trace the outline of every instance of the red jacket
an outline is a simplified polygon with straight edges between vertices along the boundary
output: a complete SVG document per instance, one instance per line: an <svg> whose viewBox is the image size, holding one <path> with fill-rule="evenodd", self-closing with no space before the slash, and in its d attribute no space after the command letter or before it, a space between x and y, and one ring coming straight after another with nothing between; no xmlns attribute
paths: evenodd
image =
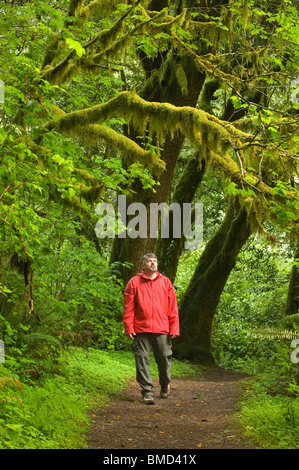
<svg viewBox="0 0 299 470"><path fill-rule="evenodd" d="M174 335L179 336L179 319L177 303L174 289L170 280L158 272L156 278L151 279L142 273L135 276L129 281L125 289L124 298L124 326L126 334L148 332Z"/></svg>

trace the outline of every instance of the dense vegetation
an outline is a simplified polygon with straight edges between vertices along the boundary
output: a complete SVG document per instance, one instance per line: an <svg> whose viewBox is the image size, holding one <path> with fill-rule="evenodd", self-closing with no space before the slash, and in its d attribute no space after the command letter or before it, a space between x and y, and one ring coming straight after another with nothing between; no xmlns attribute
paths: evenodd
<svg viewBox="0 0 299 470"><path fill-rule="evenodd" d="M129 376L134 374L129 342L124 335L122 324L122 295L127 278L138 270L141 253L156 250L160 268L174 283L179 301L182 334L175 346L174 374L194 375L200 370L196 364L218 366L255 375L238 419L242 429L264 447L298 448L299 392L297 340L299 296L298 241L298 4L288 0L261 1L136 0L119 3L113 0L31 1L7 0L0 3L0 162L0 337L6 349L0 356L0 448L64 448L83 447L90 406L100 406L124 386ZM152 203L202 203L204 208L203 245L192 250L184 249L184 236L164 238L121 236L116 227L114 238L99 238L95 232L98 203L116 204L118 195L126 195L128 203L141 202L148 208Z"/></svg>

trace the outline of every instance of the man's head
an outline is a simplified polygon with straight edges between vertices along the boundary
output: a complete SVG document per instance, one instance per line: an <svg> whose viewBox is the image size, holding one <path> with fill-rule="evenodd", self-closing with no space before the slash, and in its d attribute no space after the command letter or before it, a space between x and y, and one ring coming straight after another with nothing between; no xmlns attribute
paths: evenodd
<svg viewBox="0 0 299 470"><path fill-rule="evenodd" d="M152 253L145 253L147 254L143 255L141 262L142 268L145 273L156 273L157 271L157 264L158 264L156 255Z"/></svg>

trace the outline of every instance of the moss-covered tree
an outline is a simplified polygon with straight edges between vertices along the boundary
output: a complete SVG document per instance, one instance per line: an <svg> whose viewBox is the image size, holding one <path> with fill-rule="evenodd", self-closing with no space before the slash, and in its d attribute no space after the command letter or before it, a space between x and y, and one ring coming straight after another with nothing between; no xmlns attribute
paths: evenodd
<svg viewBox="0 0 299 470"><path fill-rule="evenodd" d="M285 316L296 315L299 313L299 269L298 265L299 261L299 250L298 245L294 253L294 260L290 275L290 278L287 298L285 310Z"/></svg>
<svg viewBox="0 0 299 470"><path fill-rule="evenodd" d="M250 235L251 232L245 208L241 208L236 200L230 201L225 218L213 236L208 242L195 270L188 287L183 296L180 307L181 321L181 336L175 347L178 356L204 363L213 363L214 359L211 349L211 339L213 320L217 305L227 280L236 262L238 254Z"/></svg>
<svg viewBox="0 0 299 470"><path fill-rule="evenodd" d="M1 175L1 221L5 254L17 253L23 262L29 256L39 254L37 232L42 225L42 214L47 216L51 205L83 219L89 231L95 225L94 208L101 201L115 201L115 193L126 192L129 203L134 200L145 203L169 201L169 191L184 139L188 140L198 161L189 194L183 197L182 183L190 180L189 168L196 163L190 159L174 194L180 202L191 201L197 185L207 168L221 175L223 187L235 201L235 221L229 230L226 221L231 219L231 208L223 223L227 230L219 252L230 268L234 262L227 252L237 253L249 229L263 232L263 222L267 217L280 223L282 218L291 231L296 225L296 186L294 176L297 167L296 134L298 127L296 108L287 94L297 73L298 38L295 6L283 0L271 3L184 0L175 2L162 0L126 2L73 0L69 2L10 4L2 12L15 36L11 35L2 64L10 72L3 75L8 97L1 112L1 154L4 162ZM115 239L111 261L133 262L133 270L121 273L124 280L136 269L141 254L155 244L154 239L130 239ZM228 269L220 263L223 275L207 318L212 318ZM233 229L234 225L242 227L239 236ZM182 320L185 330L188 316L187 311ZM15 231L21 227L21 237Z"/></svg>

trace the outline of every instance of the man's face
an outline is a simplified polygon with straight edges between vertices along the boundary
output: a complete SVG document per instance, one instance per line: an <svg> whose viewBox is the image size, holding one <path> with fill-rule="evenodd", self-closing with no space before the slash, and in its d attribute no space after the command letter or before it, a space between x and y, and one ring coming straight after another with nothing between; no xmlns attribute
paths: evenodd
<svg viewBox="0 0 299 470"><path fill-rule="evenodd" d="M156 272L157 270L157 259L153 258L147 258L143 265L143 269L146 271Z"/></svg>

